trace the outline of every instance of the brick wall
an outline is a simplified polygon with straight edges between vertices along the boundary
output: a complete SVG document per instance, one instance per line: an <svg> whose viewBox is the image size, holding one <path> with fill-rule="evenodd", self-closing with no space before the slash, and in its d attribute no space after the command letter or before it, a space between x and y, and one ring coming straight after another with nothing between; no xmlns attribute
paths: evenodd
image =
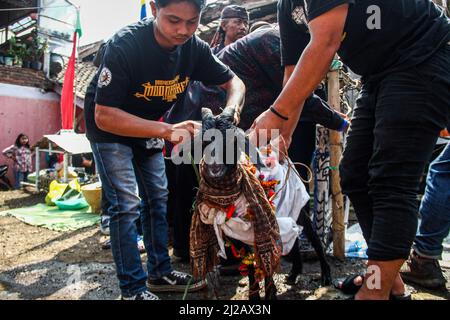
<svg viewBox="0 0 450 320"><path fill-rule="evenodd" d="M30 69L13 66L8 66L0 65L0 82L10 84L31 87L35 87L40 88L44 87L45 81L45 76L43 71L38 71Z"/></svg>

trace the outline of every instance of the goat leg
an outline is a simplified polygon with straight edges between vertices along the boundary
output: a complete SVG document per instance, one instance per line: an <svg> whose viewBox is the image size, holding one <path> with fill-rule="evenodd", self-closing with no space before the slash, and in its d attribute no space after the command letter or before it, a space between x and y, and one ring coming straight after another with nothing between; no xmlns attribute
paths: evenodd
<svg viewBox="0 0 450 320"><path fill-rule="evenodd" d="M319 237L313 229L312 222L310 218L302 211L300 214L299 223L303 226L305 234L315 250L319 259L321 267L321 285L326 286L331 285L332 280L330 267L326 259L324 249Z"/></svg>

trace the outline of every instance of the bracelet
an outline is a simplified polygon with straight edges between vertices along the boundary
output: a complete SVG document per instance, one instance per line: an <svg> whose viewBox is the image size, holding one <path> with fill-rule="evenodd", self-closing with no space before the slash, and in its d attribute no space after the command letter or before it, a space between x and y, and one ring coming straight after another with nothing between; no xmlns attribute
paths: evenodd
<svg viewBox="0 0 450 320"><path fill-rule="evenodd" d="M270 108L271 113L272 112L280 118L286 121L290 120L289 119L289 118L282 115L272 106Z"/></svg>

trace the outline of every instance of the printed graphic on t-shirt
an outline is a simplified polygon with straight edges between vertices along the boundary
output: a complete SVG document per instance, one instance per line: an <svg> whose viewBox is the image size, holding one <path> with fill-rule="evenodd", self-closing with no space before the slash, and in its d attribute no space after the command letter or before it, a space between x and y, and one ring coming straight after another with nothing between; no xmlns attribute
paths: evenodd
<svg viewBox="0 0 450 320"><path fill-rule="evenodd" d="M151 138L145 141L146 145L146 149L148 150L157 149L163 149L164 147L164 140L159 138Z"/></svg>
<svg viewBox="0 0 450 320"><path fill-rule="evenodd" d="M171 102L175 101L180 94L184 93L189 83L190 79L191 78L187 77L182 81L180 81L180 76L178 75L172 80L155 80L153 85L150 81L141 85L144 87L143 92L136 92L135 97L149 101L153 98L158 97L167 102Z"/></svg>
<svg viewBox="0 0 450 320"><path fill-rule="evenodd" d="M308 20L307 22L306 14L305 10L303 6L298 6L294 8L292 12L292 18L295 23L299 25L303 25L302 24L306 26L308 25Z"/></svg>

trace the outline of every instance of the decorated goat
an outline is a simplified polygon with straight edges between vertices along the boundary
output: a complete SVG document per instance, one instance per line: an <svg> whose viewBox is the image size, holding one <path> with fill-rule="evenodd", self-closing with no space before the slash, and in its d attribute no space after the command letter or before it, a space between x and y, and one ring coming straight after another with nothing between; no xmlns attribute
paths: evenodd
<svg viewBox="0 0 450 320"><path fill-rule="evenodd" d="M267 148L261 153L251 149L251 145L242 132L233 122L234 110L228 107L221 115L214 117L210 109L202 109L203 125L202 133L203 157L200 166L200 183L191 228L190 246L191 262L194 276L205 278L208 272L212 272L219 261L219 255L226 259L225 246L231 246L233 254L242 260L244 268L249 277L250 288L249 299L254 300L260 299L259 290L259 282L264 280L266 299L276 299L276 288L272 277L278 269L282 255L289 255L293 263L292 269L287 279L290 284L294 283L302 270L302 264L298 237L301 230L296 222L300 222L319 257L322 273L321 281L324 286L331 283L330 269L326 261L324 251L319 239L313 230L310 218L299 212L309 199L304 186L298 176L286 166L280 165ZM221 135L221 139L204 139L207 132L212 130ZM247 154L256 154L251 161ZM228 157L229 153L233 155L231 162ZM239 143L240 139L244 139L244 144ZM286 169L289 173L286 182ZM223 161L225 154L228 161Z"/></svg>

